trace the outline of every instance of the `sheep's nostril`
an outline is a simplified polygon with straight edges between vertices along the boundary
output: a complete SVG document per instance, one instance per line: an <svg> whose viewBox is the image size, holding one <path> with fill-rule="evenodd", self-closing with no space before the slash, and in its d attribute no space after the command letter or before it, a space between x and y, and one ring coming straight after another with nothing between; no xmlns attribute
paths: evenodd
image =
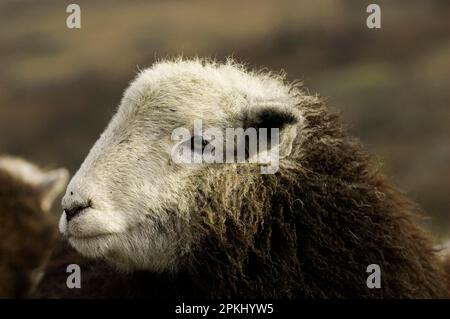
<svg viewBox="0 0 450 319"><path fill-rule="evenodd" d="M67 221L69 221L81 213L85 209L90 207L90 205L78 205L68 209L66 209L64 210L66 215Z"/></svg>

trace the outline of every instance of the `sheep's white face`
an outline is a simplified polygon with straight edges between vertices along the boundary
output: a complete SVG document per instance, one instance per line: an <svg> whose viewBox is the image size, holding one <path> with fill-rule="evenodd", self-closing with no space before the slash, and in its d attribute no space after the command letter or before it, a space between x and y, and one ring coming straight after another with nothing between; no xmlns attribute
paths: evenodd
<svg viewBox="0 0 450 319"><path fill-rule="evenodd" d="M171 150L177 142L171 140L172 131L181 126L191 130L195 119L201 119L204 126L222 128L239 126L244 110L253 107L251 101L282 101L288 108L292 102L287 89L280 79L261 75L251 75L232 65L203 65L198 61L161 62L141 73L126 91L116 114L87 157L79 170L70 182L62 203L65 211L61 217L60 228L74 248L84 255L104 258L126 270L145 269L156 271L175 269L180 256L189 251L191 245L189 224L190 214L197 177L202 171L203 165L176 165L171 159Z"/></svg>

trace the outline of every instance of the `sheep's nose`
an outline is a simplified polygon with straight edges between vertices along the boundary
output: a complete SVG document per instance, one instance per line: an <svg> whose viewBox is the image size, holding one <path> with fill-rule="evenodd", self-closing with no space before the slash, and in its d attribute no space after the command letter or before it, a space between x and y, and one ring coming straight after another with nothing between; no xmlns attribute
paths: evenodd
<svg viewBox="0 0 450 319"><path fill-rule="evenodd" d="M76 180L75 176L69 184L64 197L62 199L62 208L64 211L65 218L67 222L68 222L74 218L79 215L86 209L92 207L89 194L86 189L81 189L78 185L77 178Z"/></svg>
<svg viewBox="0 0 450 319"><path fill-rule="evenodd" d="M86 200L78 196L77 196L72 192L70 192L70 193L63 197L62 208L64 209L64 213L66 213L67 222L68 221L69 221L82 212L87 208L91 207L91 201L86 199Z"/></svg>
<svg viewBox="0 0 450 319"><path fill-rule="evenodd" d="M84 192L78 191L74 188L69 186L69 187L65 195L62 200L62 208L64 211L61 216L58 226L61 233L66 235L68 224L72 219L81 214L88 208L92 207L90 199L88 195Z"/></svg>
<svg viewBox="0 0 450 319"><path fill-rule="evenodd" d="M69 207L63 207L65 212L67 221L69 221L79 214L84 210L90 207L91 206L90 203L71 203L73 204Z"/></svg>

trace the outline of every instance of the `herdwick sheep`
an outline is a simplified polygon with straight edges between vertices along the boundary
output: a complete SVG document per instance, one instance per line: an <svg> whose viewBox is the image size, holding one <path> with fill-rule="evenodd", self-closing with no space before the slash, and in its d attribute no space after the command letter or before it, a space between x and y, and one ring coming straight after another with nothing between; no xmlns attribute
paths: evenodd
<svg viewBox="0 0 450 319"><path fill-rule="evenodd" d="M64 269L56 259L59 269L50 266L50 275L44 281L38 296L131 297L282 298L442 298L447 296L444 266L436 255L431 238L415 221L415 206L382 175L359 142L347 134L336 115L330 112L321 98L309 94L297 84L287 84L284 75L249 70L231 60L225 63L197 59L191 60L175 59L156 63L140 73L126 91L117 112L69 184L62 202L63 210L59 227L71 246L83 256L94 261L80 259L71 251L69 261L81 263L83 286L77 291L65 288ZM201 119L205 128L279 128L279 144L271 146L278 148L280 156L279 169L275 174L261 174L259 163L209 164L184 165L174 163L170 155L176 143L170 136L180 126L191 130L196 119ZM381 288L369 288L366 284L370 264L379 264L381 271ZM58 258L66 258L63 250L57 253Z"/></svg>
<svg viewBox="0 0 450 319"><path fill-rule="evenodd" d="M56 240L57 233L55 220L50 216L49 211L54 201L67 185L69 174L64 168L45 172L33 164L22 159L8 156L0 156L0 298L16 298L25 297L31 294L38 284L44 272L46 262L50 256L51 250Z"/></svg>

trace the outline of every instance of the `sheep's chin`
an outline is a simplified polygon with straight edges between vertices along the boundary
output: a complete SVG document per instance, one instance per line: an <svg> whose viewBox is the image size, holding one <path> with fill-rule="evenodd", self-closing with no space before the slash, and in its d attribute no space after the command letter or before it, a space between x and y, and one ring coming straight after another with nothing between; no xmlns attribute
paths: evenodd
<svg viewBox="0 0 450 319"><path fill-rule="evenodd" d="M72 247L84 256L91 258L96 258L103 257L108 250L112 249L111 245L117 240L113 239L121 234L114 234L101 234L93 236L68 236L67 239Z"/></svg>
<svg viewBox="0 0 450 319"><path fill-rule="evenodd" d="M167 244L170 240L162 236L153 236L154 240L149 241L147 237L144 236L145 230L145 225L140 225L126 232L101 234L93 236L67 236L68 241L73 248L82 255L89 258L100 259L105 261L119 270L125 272L132 272L136 270L144 270L148 271L159 272L176 269L177 260L174 248ZM133 249L140 243L144 243L139 238L146 238L146 247L143 249Z"/></svg>
<svg viewBox="0 0 450 319"><path fill-rule="evenodd" d="M122 234L104 234L100 235L79 237L73 236L68 237L68 241L73 248L82 255L88 258L97 259L102 259L114 266L119 270L129 272L134 269L132 263L124 261L126 260L125 254L122 254L119 243L124 239Z"/></svg>

